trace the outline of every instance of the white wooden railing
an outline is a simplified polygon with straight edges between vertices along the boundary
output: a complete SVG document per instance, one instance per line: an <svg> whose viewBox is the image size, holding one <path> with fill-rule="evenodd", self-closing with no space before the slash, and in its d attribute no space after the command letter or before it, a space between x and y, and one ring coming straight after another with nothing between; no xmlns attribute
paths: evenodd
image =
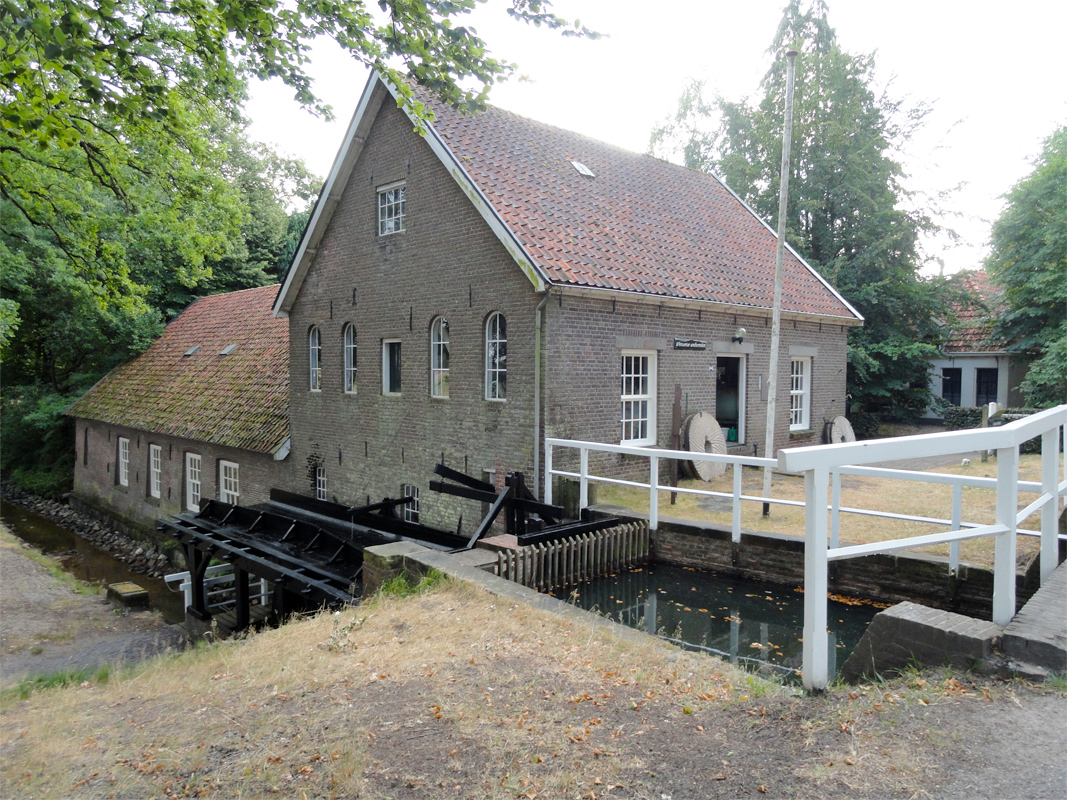
<svg viewBox="0 0 1067 800"><path fill-rule="evenodd" d="M234 569L231 564L219 564L206 568L204 583L207 609L212 613L232 609L235 604L234 582L235 578ZM193 605L191 574L187 571L166 575L164 579L168 584L177 583L176 591L183 592L186 609ZM271 603L271 593L268 581L249 575L250 600L256 600L265 605Z"/></svg>
<svg viewBox="0 0 1067 800"><path fill-rule="evenodd" d="M805 507L805 600L804 681L807 688L821 691L827 684L826 580L828 561L944 543L950 544L950 571L958 570L960 540L997 536L994 551L994 584L993 617L996 624L1005 625L1015 614L1015 535L1040 536L1040 574L1043 582L1056 566L1059 499L1067 493L1067 466L1059 454L1060 437L1067 422L1067 404L1000 427L779 450L778 459L711 454L553 438L545 438L544 502L552 503L552 483L555 475L579 480L579 507L587 507L590 481L648 489L650 530L658 530L660 491L667 491L732 499L732 540L740 543L742 502L752 502ZM841 475L851 475L945 484L953 486L951 519L912 515L840 506ZM841 512L920 522L949 528L938 533L840 548L838 538ZM991 450L997 453L997 478L983 478L871 467L865 464L933 456L958 455ZM731 493L673 486L659 480L660 463L662 459L720 462L732 467L733 484ZM804 502L742 494L742 468L746 466L805 474ZM589 469L589 453L617 453L648 459L648 481L618 479L594 474ZM993 525L961 520L963 487L991 488L996 490L997 509ZM1039 435L1042 440L1041 482L1018 481L1019 446ZM578 450L578 472L554 467L556 450ZM1025 509L1017 511L1019 491L1039 495ZM1040 530L1019 527L1022 522L1040 511Z"/></svg>
<svg viewBox="0 0 1067 800"><path fill-rule="evenodd" d="M648 489L649 493L649 528L657 531L659 519L659 491L665 491L733 499L732 537L734 542L740 542L741 528L741 501L767 502L781 505L802 506L802 502L742 494L742 467L776 468L778 463L776 459L728 455L600 443L577 440L545 438L545 465L544 502L552 504L552 477L559 476L579 479L579 504L582 509L588 506L588 487L590 481ZM660 462L666 459L718 462L732 467L733 487L731 493L692 488L675 487L659 480ZM634 481L595 475L589 470L589 456L591 452L624 454L648 459L649 481ZM579 472L574 472L554 468L554 454L557 449L575 449L579 455Z"/></svg>
<svg viewBox="0 0 1067 800"><path fill-rule="evenodd" d="M1016 611L1016 537L1021 522L1040 511L1040 573L1043 582L1053 571L1057 563L1059 499L1067 493L1067 462L1059 450L1060 437L1067 422L1067 404L1000 427L958 431L831 445L783 449L777 456L780 470L805 474L805 612L803 654L803 682L808 691L824 691L829 680L827 626L827 577L829 561L983 537L994 537L993 622L1001 626L1010 622ZM946 531L845 547L828 543L832 516L846 509L839 509L839 490L833 493L829 508L826 503L833 474L871 474L871 470L857 471L864 464L920 457L964 454L974 451L996 450L997 460L995 523L988 525L963 525L954 517ZM1042 450L1040 496L1022 510L1018 510L1019 446L1040 435Z"/></svg>

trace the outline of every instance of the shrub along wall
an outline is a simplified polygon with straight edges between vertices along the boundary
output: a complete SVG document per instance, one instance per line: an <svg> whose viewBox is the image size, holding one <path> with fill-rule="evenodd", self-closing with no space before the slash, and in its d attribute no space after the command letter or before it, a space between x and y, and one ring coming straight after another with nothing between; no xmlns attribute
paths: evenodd
<svg viewBox="0 0 1067 800"><path fill-rule="evenodd" d="M956 430L977 428L981 426L982 416L982 407L964 407L950 406L945 410L944 417L945 429L949 431ZM1041 411L1041 409L1023 408L1008 408L990 423L994 427L1016 421ZM1041 440L1039 436L1023 444L1020 448L1020 454L1041 454ZM1063 448L1063 438L1061 434L1060 450Z"/></svg>

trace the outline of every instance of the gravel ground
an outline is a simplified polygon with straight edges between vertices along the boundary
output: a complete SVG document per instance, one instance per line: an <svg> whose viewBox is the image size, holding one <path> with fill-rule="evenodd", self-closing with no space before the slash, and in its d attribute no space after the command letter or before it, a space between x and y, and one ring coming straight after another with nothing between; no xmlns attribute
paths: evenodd
<svg viewBox="0 0 1067 800"><path fill-rule="evenodd" d="M29 547L0 525L0 688L9 688L27 677L52 673L66 669L80 669L133 661L183 645L184 633L180 627L167 625L153 612L124 613L106 601L104 594L90 595L76 593L70 583L52 576L47 568L27 555Z"/></svg>

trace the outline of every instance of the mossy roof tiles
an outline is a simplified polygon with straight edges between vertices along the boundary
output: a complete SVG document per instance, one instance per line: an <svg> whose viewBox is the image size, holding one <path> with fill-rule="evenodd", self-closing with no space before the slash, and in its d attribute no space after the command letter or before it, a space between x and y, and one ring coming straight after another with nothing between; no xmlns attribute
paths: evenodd
<svg viewBox="0 0 1067 800"><path fill-rule="evenodd" d="M633 152L491 107L481 114L467 115L436 103L421 91L419 97L432 106L436 116L431 125L542 271L554 285L620 290L673 298L768 309L772 307L777 236L716 177ZM783 312L835 317L854 324L859 315L808 265L787 249L784 266ZM596 177L583 176L570 162L586 164Z"/></svg>
<svg viewBox="0 0 1067 800"><path fill-rule="evenodd" d="M992 336L995 319L1003 310L997 290L983 269L958 273L955 279L977 302L957 303L953 308L957 321L950 331L942 349L947 353L962 353L1001 352L1008 349L1003 343Z"/></svg>
<svg viewBox="0 0 1067 800"><path fill-rule="evenodd" d="M69 415L156 433L260 452L274 452L289 435L288 396L288 320L275 318L271 312L277 285L203 297L195 301L167 326L162 336L142 354L113 370L68 409ZM237 345L228 355L219 355L228 345ZM190 349L199 346L195 353L185 355Z"/></svg>

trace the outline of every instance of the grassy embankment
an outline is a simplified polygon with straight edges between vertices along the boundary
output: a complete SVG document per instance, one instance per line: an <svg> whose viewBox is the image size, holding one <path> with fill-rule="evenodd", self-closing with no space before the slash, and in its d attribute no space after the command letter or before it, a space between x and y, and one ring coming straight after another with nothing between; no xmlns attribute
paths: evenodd
<svg viewBox="0 0 1067 800"><path fill-rule="evenodd" d="M339 614L321 613L245 639L214 644L69 686L2 698L0 796L37 798L290 797L581 798L679 796L711 781L731 793L820 797L891 784L906 795L920 791L943 765L920 716L943 699L987 704L1002 690L945 673L832 692L823 698L806 698L707 656L679 651L650 638L614 635L586 622L536 611L449 581L426 591L379 596ZM957 746L941 737L938 748Z"/></svg>

